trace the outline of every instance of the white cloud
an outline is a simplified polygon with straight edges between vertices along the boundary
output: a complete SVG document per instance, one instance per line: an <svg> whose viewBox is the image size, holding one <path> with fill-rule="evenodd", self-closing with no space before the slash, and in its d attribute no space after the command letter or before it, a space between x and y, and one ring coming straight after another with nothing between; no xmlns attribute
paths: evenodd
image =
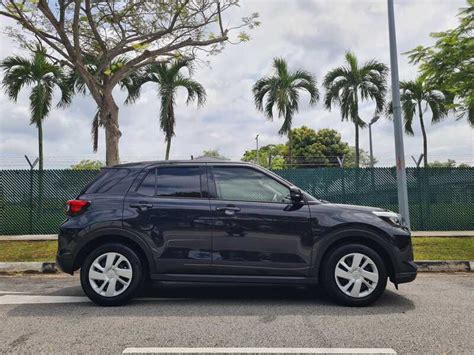
<svg viewBox="0 0 474 355"><path fill-rule="evenodd" d="M314 73L320 84L325 73L334 66L342 64L344 50L354 50L362 62L374 57L389 64L387 18L385 1L360 1L284 0L268 1L242 1L240 10L233 14L237 17L256 11L260 13L262 25L251 32L252 41L238 46L228 46L221 55L205 58L211 65L196 67L195 78L206 87L208 98L206 106L199 109L194 105L186 106L184 91L178 97L176 135L172 142L171 154L172 158L187 158L191 155L198 155L205 149L219 149L224 155L239 160L244 151L255 147L255 135L259 133L261 145L286 141L277 133L281 123L277 118L274 122L267 121L254 107L251 88L256 79L269 73L273 56L282 56L287 59L291 68L301 67ZM95 111L95 105L91 98L77 97L71 107L65 110L54 109L45 124L45 153L51 165L62 166L86 157L104 158L104 144L102 131L98 155L91 154L90 123ZM163 159L165 150L164 137L160 131L158 121L159 103L154 85L147 85L140 99L133 106L120 105L120 126L123 134L120 143L122 160ZM432 44L429 33L454 27L457 23L456 14L466 3L462 0L439 1L405 0L396 2L398 49L400 54L420 44ZM0 127L1 131L0 154L4 157L19 157L36 154L36 130L29 123L28 97L24 92L16 104L10 102L4 94L0 94ZM464 122L450 117L441 123L427 128L432 159L445 160L449 158L474 163L473 130ZM333 128L341 132L343 139L353 144L354 136L353 124L341 122L338 110L325 111L320 103L311 109L307 105L307 96L302 96L301 111L294 119L294 127L305 125L315 129ZM375 153L379 161L386 165L393 165L394 155L392 122L382 119L373 128ZM421 138L417 130L416 137L405 137L407 157L421 153ZM399 55L400 75L401 79L412 79L416 74L416 68L408 63L406 56ZM3 34L0 38L1 57L19 52ZM361 105L361 116L369 120L374 110L372 102ZM361 147L368 150L368 131L361 131ZM123 103L124 95L117 92L117 102ZM2 18L2 26L7 25Z"/></svg>

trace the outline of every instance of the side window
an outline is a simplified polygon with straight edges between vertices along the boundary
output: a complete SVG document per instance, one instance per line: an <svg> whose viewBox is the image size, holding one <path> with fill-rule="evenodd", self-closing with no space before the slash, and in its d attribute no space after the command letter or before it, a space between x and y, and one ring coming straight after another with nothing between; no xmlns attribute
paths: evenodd
<svg viewBox="0 0 474 355"><path fill-rule="evenodd" d="M148 196L153 197L151 196L155 196L156 186L156 169L151 169L142 181L139 187L136 192L141 195Z"/></svg>
<svg viewBox="0 0 474 355"><path fill-rule="evenodd" d="M213 167L213 173L216 186L217 195L219 199L247 201L264 202L280 202L285 203L289 202L289 195L290 193L288 188L272 178L254 169L241 167Z"/></svg>
<svg viewBox="0 0 474 355"><path fill-rule="evenodd" d="M202 198L201 185L202 169L199 167L163 167L157 169L157 187L156 194L157 196L170 197Z"/></svg>
<svg viewBox="0 0 474 355"><path fill-rule="evenodd" d="M94 182L85 188L81 193L93 194L97 193L101 193L124 192L121 190L126 190L130 186L119 186L122 181L129 175L130 171L129 169L121 168L104 168Z"/></svg>

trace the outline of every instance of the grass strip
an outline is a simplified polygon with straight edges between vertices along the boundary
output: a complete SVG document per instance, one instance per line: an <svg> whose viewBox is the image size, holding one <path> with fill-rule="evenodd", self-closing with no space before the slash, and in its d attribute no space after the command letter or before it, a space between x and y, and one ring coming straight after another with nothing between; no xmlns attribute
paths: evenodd
<svg viewBox="0 0 474 355"><path fill-rule="evenodd" d="M412 239L415 257L415 260L474 260L474 238L467 237L461 238L435 237L417 237ZM54 261L57 248L57 241L0 241L0 262L40 261Z"/></svg>

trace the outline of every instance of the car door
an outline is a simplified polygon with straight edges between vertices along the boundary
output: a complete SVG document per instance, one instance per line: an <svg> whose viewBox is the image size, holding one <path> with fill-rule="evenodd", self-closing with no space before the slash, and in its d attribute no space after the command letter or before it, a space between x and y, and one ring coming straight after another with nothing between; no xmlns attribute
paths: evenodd
<svg viewBox="0 0 474 355"><path fill-rule="evenodd" d="M207 178L204 166L160 166L149 170L127 195L124 204L124 226L138 231L147 235L151 242L158 273L209 273L211 261L212 233L210 206L207 189Z"/></svg>
<svg viewBox="0 0 474 355"><path fill-rule="evenodd" d="M211 197L210 203L214 222L213 237L213 255L212 268L214 273L223 274L261 276L308 276L311 261L312 241L309 206L305 203L293 204L289 198L289 186L261 170L248 166L215 165L209 168L209 185Z"/></svg>

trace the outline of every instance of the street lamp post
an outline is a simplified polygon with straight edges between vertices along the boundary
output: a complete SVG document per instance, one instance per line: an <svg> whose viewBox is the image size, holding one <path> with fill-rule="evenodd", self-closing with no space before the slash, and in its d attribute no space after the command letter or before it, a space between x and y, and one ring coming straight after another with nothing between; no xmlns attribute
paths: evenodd
<svg viewBox="0 0 474 355"><path fill-rule="evenodd" d="M372 133L371 126L379 120L380 116L374 116L370 122L369 123L369 137L370 155L370 168L372 168L374 167L373 148Z"/></svg>
<svg viewBox="0 0 474 355"><path fill-rule="evenodd" d="M398 68L396 37L393 0L387 0L390 50L391 75L392 87L393 118L394 126L395 145L396 161L397 183L399 211L406 225L410 227L407 186L406 174L404 156L403 133L401 116L400 95Z"/></svg>
<svg viewBox="0 0 474 355"><path fill-rule="evenodd" d="M259 146L258 142L259 134L257 134L255 138L256 142L256 163L259 164Z"/></svg>

